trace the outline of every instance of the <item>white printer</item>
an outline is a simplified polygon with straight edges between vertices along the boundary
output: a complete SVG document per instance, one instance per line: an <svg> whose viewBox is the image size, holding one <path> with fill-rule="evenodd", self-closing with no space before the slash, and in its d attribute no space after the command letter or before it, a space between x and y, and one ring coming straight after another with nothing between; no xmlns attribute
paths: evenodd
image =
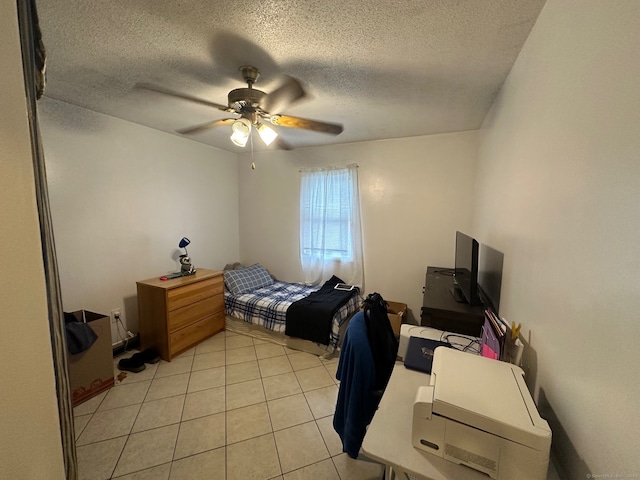
<svg viewBox="0 0 640 480"><path fill-rule="evenodd" d="M412 441L414 447L459 464L465 465L484 473L497 480L546 480L551 442L551 431L546 421L541 418L524 381L523 371L515 365L448 348L439 348L435 350L429 385L419 387L415 400L413 412Z"/></svg>

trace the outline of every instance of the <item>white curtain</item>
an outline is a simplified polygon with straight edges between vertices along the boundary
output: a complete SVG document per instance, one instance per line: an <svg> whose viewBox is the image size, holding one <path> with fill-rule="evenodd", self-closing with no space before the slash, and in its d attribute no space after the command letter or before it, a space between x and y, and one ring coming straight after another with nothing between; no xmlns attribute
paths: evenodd
<svg viewBox="0 0 640 480"><path fill-rule="evenodd" d="M346 167L333 167L301 171L300 224L300 241L301 261L306 283L319 285L335 275L348 284L364 287L362 243L357 165L350 165Z"/></svg>

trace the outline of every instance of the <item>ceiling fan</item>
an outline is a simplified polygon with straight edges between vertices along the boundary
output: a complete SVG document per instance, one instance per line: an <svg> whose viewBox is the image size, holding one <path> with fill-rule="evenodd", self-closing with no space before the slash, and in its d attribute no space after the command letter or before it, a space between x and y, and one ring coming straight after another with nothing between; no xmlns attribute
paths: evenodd
<svg viewBox="0 0 640 480"><path fill-rule="evenodd" d="M239 115L240 117L215 120L176 131L186 135L195 134L217 126L232 125L231 141L242 148L246 145L252 130L256 130L265 144L269 145L277 139L276 145L280 148L287 150L292 148L279 138L277 132L266 124L278 126L301 129L335 135L339 134L344 130L342 125L301 118L282 114L283 110L305 97L306 93L299 81L292 77L286 76L284 82L277 88L268 94L252 87L260 75L257 67L246 65L239 68L240 73L247 84L247 88L239 88L232 90L228 93L228 105L224 105L215 103L146 83L136 84L136 88L158 92L213 107L219 110Z"/></svg>

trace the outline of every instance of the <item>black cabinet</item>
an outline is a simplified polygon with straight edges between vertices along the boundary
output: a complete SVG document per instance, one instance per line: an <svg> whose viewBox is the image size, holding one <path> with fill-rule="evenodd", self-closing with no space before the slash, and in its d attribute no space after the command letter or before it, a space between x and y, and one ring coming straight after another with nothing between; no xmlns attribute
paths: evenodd
<svg viewBox="0 0 640 480"><path fill-rule="evenodd" d="M480 336L484 319L483 306L471 306L467 303L457 302L452 293L453 285L453 268L428 267L423 292L423 305L421 309L421 325L436 328L441 330L476 336Z"/></svg>

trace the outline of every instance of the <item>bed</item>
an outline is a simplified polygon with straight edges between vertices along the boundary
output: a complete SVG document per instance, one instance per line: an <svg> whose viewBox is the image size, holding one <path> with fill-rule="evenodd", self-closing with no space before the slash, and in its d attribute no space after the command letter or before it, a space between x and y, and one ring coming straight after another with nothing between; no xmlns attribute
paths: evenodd
<svg viewBox="0 0 640 480"><path fill-rule="evenodd" d="M236 267L231 270L237 273L229 274L230 269L225 269L225 299L226 329L232 332L240 333L283 345L298 350L324 356L328 358L335 354L340 344L343 333L350 318L360 307L360 296L355 290L348 300L336 311L331 320L331 329L327 345L285 335L287 311L292 304L307 297L313 292L319 290L320 286L307 286L302 284L281 282L273 279L258 263L250 267ZM242 278L240 287L229 277L250 276L249 269L257 270L259 278ZM243 270L239 275L237 270Z"/></svg>

